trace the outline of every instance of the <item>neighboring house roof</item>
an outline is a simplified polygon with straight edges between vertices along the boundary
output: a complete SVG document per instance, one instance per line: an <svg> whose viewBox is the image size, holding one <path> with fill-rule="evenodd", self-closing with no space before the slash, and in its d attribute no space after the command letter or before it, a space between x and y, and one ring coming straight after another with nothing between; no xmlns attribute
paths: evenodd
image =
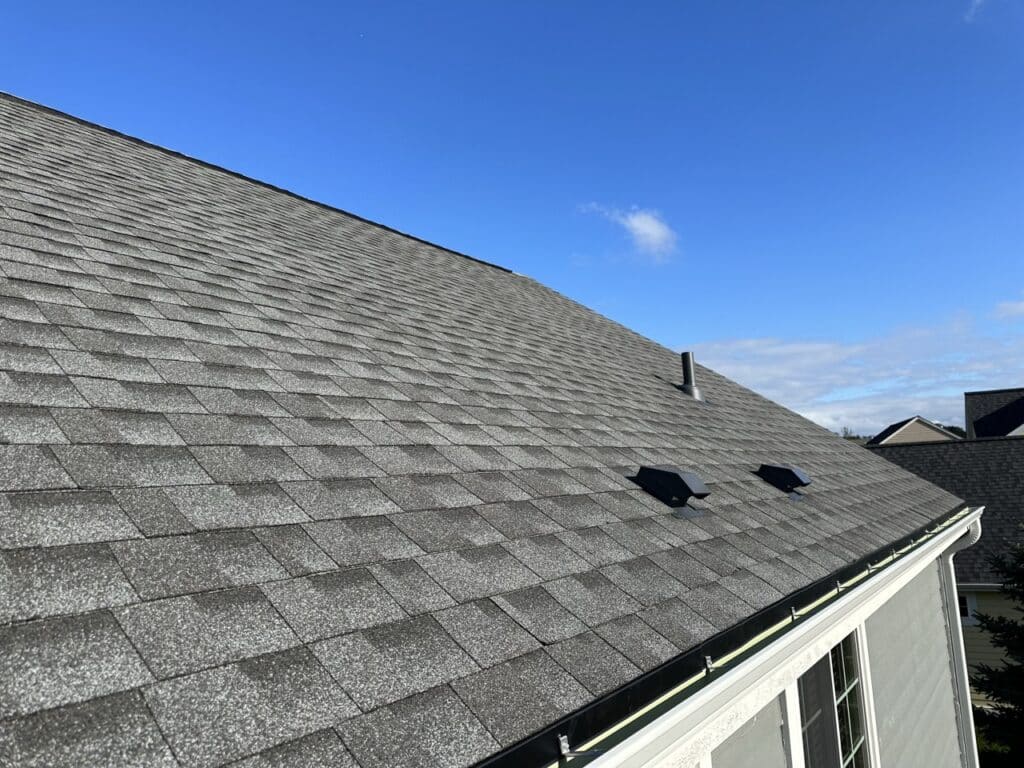
<svg viewBox="0 0 1024 768"><path fill-rule="evenodd" d="M896 442L914 442L954 440L959 439L958 435L929 420L918 415L913 417L891 424L868 441L866 445L870 446Z"/></svg>
<svg viewBox="0 0 1024 768"><path fill-rule="evenodd" d="M965 393L965 416L969 437L995 437L1019 434L1024 427L1024 389L1018 388Z"/></svg>
<svg viewBox="0 0 1024 768"><path fill-rule="evenodd" d="M526 278L420 241L350 215L14 98L0 96L0 433L7 445L0 447L0 763L55 764L217 765L265 752L267 762L341 766L464 765L486 758L793 593L961 506L957 498L705 368L697 368L704 404L679 391L679 355ZM702 516L680 518L627 479L643 464L690 467L709 484ZM799 464L814 480L800 502L754 475L762 462Z"/></svg>
<svg viewBox="0 0 1024 768"><path fill-rule="evenodd" d="M1023 540L1021 526L1024 522L1024 437L966 439L946 442L870 446L876 453L966 500L972 506L985 505L980 542L958 553L954 559L959 583L992 584L1001 581L989 564L990 556L1006 554L1011 545Z"/></svg>

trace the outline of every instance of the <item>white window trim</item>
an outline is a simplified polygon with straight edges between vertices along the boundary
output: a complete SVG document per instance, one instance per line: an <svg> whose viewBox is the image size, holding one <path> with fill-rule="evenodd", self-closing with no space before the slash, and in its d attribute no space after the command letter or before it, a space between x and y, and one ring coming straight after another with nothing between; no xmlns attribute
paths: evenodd
<svg viewBox="0 0 1024 768"><path fill-rule="evenodd" d="M977 594L974 592L966 592L961 590L958 594L966 599L968 613L967 616L959 616L963 626L968 627L978 626L979 622L977 618ZM958 604L958 616L959 614L959 602Z"/></svg>
<svg viewBox="0 0 1024 768"><path fill-rule="evenodd" d="M789 768L805 768L806 764L803 746L803 739L798 684L794 681L786 687L784 694L783 709L785 718L787 742L789 757Z"/></svg>
<svg viewBox="0 0 1024 768"><path fill-rule="evenodd" d="M882 764L881 759L872 679L870 655L868 649L865 623L861 623L855 631L854 638L861 679L862 708L868 751L868 763L871 768L881 768Z"/></svg>
<svg viewBox="0 0 1024 768"><path fill-rule="evenodd" d="M975 527L980 531L981 509L976 509L894 564L853 587L817 613L810 616L780 638L676 705L669 711L590 763L590 768L670 768L703 765L712 751L774 698L783 694L799 677L843 639L858 628L888 600L947 551L961 544L960 539ZM877 767L877 732L873 716L866 719L873 766ZM954 667L963 666L962 677L967 680L961 640L959 651L951 644ZM955 596L946 589L946 613L959 616ZM967 749L966 768L977 767L976 749ZM959 734L966 747L974 747L973 730ZM969 697L957 709L967 711L966 727L970 725ZM791 748L792 755L802 751L802 739L799 748ZM962 697L965 686L956 686L957 693ZM945 557L947 569L951 570L951 557Z"/></svg>

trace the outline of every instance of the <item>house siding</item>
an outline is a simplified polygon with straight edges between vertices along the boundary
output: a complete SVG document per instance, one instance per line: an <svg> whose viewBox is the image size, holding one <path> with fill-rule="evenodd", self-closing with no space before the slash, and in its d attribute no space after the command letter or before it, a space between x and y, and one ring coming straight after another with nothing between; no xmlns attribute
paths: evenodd
<svg viewBox="0 0 1024 768"><path fill-rule="evenodd" d="M965 653L970 675L973 681L975 674L974 668L980 664L995 666L1003 666L1005 658L1002 650L993 644L990 633L984 631L979 626L963 625ZM1021 615L1012 602L999 592L993 591L978 591L973 593L976 600L976 612L981 614L1019 618ZM972 684L972 703L982 706L991 703L989 699L975 690Z"/></svg>
<svg viewBox="0 0 1024 768"><path fill-rule="evenodd" d="M957 738L958 722L954 703L955 695L945 613L940 584L938 563L933 563L887 602L866 621L866 636L882 765L904 768L955 768L963 763Z"/></svg>
<svg viewBox="0 0 1024 768"><path fill-rule="evenodd" d="M923 442L943 442L951 440L950 436L919 421L913 421L885 440L884 444L916 443Z"/></svg>

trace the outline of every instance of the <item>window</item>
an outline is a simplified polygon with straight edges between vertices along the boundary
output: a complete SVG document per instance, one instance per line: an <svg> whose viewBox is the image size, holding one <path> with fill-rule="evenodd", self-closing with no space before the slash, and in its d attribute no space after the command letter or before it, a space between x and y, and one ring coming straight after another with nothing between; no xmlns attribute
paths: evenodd
<svg viewBox="0 0 1024 768"><path fill-rule="evenodd" d="M958 593L959 613L963 625L968 626L974 626L978 624L976 616L977 608L977 601L975 593Z"/></svg>
<svg viewBox="0 0 1024 768"><path fill-rule="evenodd" d="M798 685L804 753L807 768L865 768L868 764L862 701L862 688L854 636L850 635L800 678Z"/></svg>

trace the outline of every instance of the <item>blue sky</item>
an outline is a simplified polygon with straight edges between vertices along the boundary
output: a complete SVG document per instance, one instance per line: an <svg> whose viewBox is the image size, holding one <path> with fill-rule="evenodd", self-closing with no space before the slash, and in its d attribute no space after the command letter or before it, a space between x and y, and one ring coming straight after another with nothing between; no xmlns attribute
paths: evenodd
<svg viewBox="0 0 1024 768"><path fill-rule="evenodd" d="M921 2L707 2L179 3L22 3L6 8L0 59L0 88L329 203L533 277L671 347L696 349L701 360L824 424L870 432L912 413L959 424L962 390L1024 385L1024 7L1020 0L933 0Z"/></svg>

